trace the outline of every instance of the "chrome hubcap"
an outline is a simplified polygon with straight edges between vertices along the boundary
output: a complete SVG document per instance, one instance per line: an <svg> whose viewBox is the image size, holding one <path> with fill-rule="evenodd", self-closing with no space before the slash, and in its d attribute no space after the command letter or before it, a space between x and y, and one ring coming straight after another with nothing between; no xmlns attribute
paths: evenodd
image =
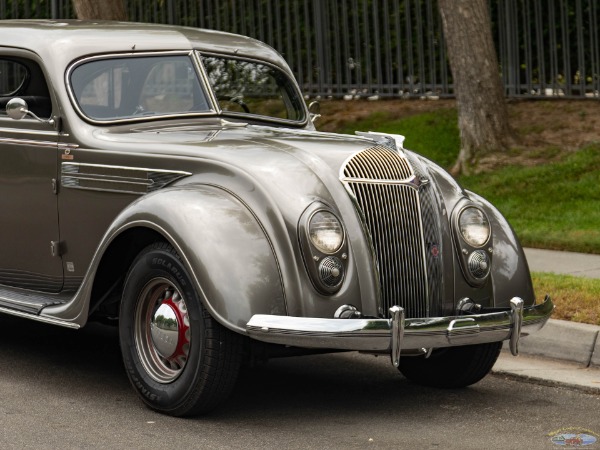
<svg viewBox="0 0 600 450"><path fill-rule="evenodd" d="M150 376L159 383L171 383L182 373L187 361L190 347L191 333L187 306L181 294L169 280L162 278L157 278L150 281L143 289L137 303L135 326L135 337L136 347L142 364Z"/></svg>

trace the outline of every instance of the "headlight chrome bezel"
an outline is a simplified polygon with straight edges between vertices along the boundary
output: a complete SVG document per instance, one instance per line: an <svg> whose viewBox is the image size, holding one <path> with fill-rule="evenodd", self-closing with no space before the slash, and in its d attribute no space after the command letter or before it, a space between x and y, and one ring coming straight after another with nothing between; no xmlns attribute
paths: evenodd
<svg viewBox="0 0 600 450"><path fill-rule="evenodd" d="M320 202L315 202L306 209L300 218L298 228L300 245L305 264L313 285L321 294L330 295L337 293L342 287L348 267L348 247L345 227L339 216L328 206ZM320 226L314 221L320 221L323 228L320 232L323 239L318 239L319 230L314 230ZM326 227L328 222L331 227ZM325 243L330 239L330 244ZM334 236L328 235L331 232Z"/></svg>
<svg viewBox="0 0 600 450"><path fill-rule="evenodd" d="M493 257L493 248L492 244L493 236L493 228L488 216L482 207L466 199L454 211L453 228L455 245L461 268L467 282L472 286L480 288L486 284L490 276ZM465 224L465 214L475 213L470 218L479 216L479 225L475 219L474 227L480 226L486 229L486 233L477 232L473 233L475 235L480 234L480 239L474 239L463 229L470 224Z"/></svg>
<svg viewBox="0 0 600 450"><path fill-rule="evenodd" d="M484 211L480 208L471 204L461 208L457 216L457 228L462 239L469 245L474 248L478 248L479 249L485 247L490 241L492 233L490 221ZM468 234L467 230L464 229L468 226L477 227L482 229L486 229L485 239L474 239L472 235L478 234L477 232ZM477 219L475 215L479 216L480 223L464 223L463 220L467 214L473 214L472 211L475 214L470 217L473 219Z"/></svg>

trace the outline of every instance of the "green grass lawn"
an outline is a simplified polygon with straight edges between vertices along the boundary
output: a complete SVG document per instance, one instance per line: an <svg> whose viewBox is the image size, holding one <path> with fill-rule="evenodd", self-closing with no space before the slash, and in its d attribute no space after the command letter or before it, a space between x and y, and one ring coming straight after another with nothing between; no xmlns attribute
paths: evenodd
<svg viewBox="0 0 600 450"><path fill-rule="evenodd" d="M580 149L562 161L533 167L508 167L486 174L459 178L462 185L482 195L492 202L509 220L523 244L532 247L593 253L600 253L600 144Z"/></svg>
<svg viewBox="0 0 600 450"><path fill-rule="evenodd" d="M547 293L551 294L552 299L556 306L553 316L554 319L568 320L596 325L600 325L600 279L594 279L564 275L558 275L547 273L532 272L532 278L536 295L540 300Z"/></svg>
<svg viewBox="0 0 600 450"><path fill-rule="evenodd" d="M489 200L507 217L524 246L600 254L600 143L573 152L563 160L535 166L509 166L482 174L462 177L458 180L464 187L478 193ZM391 119L389 113L374 113L363 120L353 122L337 131L351 133L355 130L368 130L401 134L406 136L405 146L448 168L454 163L460 146L456 109L445 108L434 112L427 112L403 118ZM556 154L549 146L548 155Z"/></svg>

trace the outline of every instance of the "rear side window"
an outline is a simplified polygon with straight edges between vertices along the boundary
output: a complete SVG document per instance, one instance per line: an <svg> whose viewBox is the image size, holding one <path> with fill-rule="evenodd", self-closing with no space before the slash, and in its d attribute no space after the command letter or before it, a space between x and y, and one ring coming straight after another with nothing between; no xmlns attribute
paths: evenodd
<svg viewBox="0 0 600 450"><path fill-rule="evenodd" d="M17 94L20 89L24 87L29 76L29 72L25 66L17 62L9 60L0 59L0 96L5 97L11 96Z"/></svg>

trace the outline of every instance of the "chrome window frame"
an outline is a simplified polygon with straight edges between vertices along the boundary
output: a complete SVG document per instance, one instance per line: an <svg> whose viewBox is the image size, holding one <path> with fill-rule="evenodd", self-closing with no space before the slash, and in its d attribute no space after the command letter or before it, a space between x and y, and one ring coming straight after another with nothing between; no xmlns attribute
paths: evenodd
<svg viewBox="0 0 600 450"><path fill-rule="evenodd" d="M296 127L306 126L308 122L309 114L302 94L295 79L278 66L269 62L255 58L241 56L222 53L210 52L199 50L195 50L198 56L198 62L202 70L206 85L211 92L211 97L213 98L214 104L220 116L272 122L281 124L292 125ZM269 67L285 75L289 81L293 91L301 101L301 108L300 110L303 114L303 118L299 120L282 119L269 116L242 112L223 111L220 107L219 103L210 84L206 70L202 61L202 56L214 57L226 59L231 59L261 64Z"/></svg>
<svg viewBox="0 0 600 450"><path fill-rule="evenodd" d="M203 70L194 54L195 50L185 50L183 51L160 51L128 53L118 53L104 54L86 57L76 60L70 64L65 73L65 84L71 105L80 117L87 122L96 125L109 125L123 123L141 122L186 117L192 117L213 116L219 113L217 109L211 91L208 87ZM131 117L118 119L100 120L94 119L86 115L79 105L71 83L71 76L74 70L81 65L92 61L112 59L126 59L142 57L159 57L162 56L187 56L189 57L196 72L200 86L206 96L207 103L211 108L205 112L183 112L160 114L151 116Z"/></svg>

